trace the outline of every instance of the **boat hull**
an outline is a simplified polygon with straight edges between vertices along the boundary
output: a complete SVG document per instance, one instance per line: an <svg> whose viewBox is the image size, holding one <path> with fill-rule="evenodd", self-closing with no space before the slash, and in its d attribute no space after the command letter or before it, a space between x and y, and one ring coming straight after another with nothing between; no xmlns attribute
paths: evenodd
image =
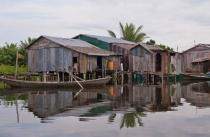
<svg viewBox="0 0 210 137"><path fill-rule="evenodd" d="M62 82L44 82L32 81L28 81L18 80L8 79L1 77L0 80L4 82L8 85L14 88L14 87L29 88L57 88L74 87L80 87L78 83L76 81ZM97 87L104 86L111 78L112 77L107 77L105 78L101 78L92 80L88 80L80 81L78 82L84 87Z"/></svg>
<svg viewBox="0 0 210 137"><path fill-rule="evenodd" d="M210 80L210 77L206 76L195 75L180 73L182 74L180 74L184 81L185 80Z"/></svg>

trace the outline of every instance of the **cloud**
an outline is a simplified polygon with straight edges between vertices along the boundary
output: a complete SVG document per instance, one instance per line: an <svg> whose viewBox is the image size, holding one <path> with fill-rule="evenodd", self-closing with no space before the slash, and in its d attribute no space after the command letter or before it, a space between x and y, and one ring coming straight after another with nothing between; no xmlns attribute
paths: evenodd
<svg viewBox="0 0 210 137"><path fill-rule="evenodd" d="M127 1L123 0L84 0L78 1L74 0L70 1L65 0L61 1L50 0L44 1L22 1L0 1L0 17L1 21L0 36L0 45L3 46L5 42L12 43L16 43L29 37L39 37L41 34L60 37L72 37L81 33L89 34L102 35L108 36L107 29L114 30L119 38L119 22L126 23L133 23L137 26L143 25L142 33L144 32L158 43L161 43L174 48L178 46L185 51L185 47L194 45L194 39L198 45L198 43L209 43L208 39L208 34L210 33L209 26L210 13L208 11L208 7L210 6L210 2L202 0L191 0L181 1L183 0L172 1L162 0L164 1L152 0L148 1L138 0Z"/></svg>

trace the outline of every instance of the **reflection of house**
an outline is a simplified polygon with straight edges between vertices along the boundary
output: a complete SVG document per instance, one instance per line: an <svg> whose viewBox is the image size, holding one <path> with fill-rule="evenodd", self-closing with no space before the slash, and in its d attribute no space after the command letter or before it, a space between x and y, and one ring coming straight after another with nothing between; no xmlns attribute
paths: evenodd
<svg viewBox="0 0 210 137"><path fill-rule="evenodd" d="M210 54L210 44L199 44L187 50L182 53L182 71L185 72L187 71L192 72L207 72L205 71L209 68L203 69L205 68L199 68L199 64L197 67L196 64L197 66L196 60L198 60L202 58L208 57ZM207 66L205 67L209 66L209 62L205 65L206 62L204 61L202 61L203 65Z"/></svg>
<svg viewBox="0 0 210 137"><path fill-rule="evenodd" d="M111 108L113 108L116 110L121 110L125 108L133 107L140 110L151 111L167 111L174 110L170 107L174 107L180 105L181 93L181 88L178 87L180 86L175 84L173 85L164 85L163 87L156 85L147 86L143 85L123 86L118 86L113 89L117 90L113 92L116 94L112 94L111 101Z"/></svg>
<svg viewBox="0 0 210 137"><path fill-rule="evenodd" d="M202 83L190 84L190 85L182 87L183 95L184 98L193 105L199 107L210 107L210 85L209 87L208 83L204 82Z"/></svg>
<svg viewBox="0 0 210 137"><path fill-rule="evenodd" d="M41 72L46 73L46 71L51 72L64 72L54 67L56 66L62 69L64 68L70 70L81 73L93 72L97 70L95 69L101 68L107 65L107 60L109 59L119 61L120 57L116 54L112 52L98 48L84 41L76 39L61 38L45 36L40 36L37 40L27 47L28 51L28 71L33 72Z"/></svg>
<svg viewBox="0 0 210 137"><path fill-rule="evenodd" d="M79 94L78 94L76 98L72 98L76 95L77 92L62 91L54 92L47 92L44 91L40 92L36 92L36 94L28 93L28 106L30 111L34 112L34 114L38 116L43 118L47 117L64 112L66 108L70 108L85 107L86 105L87 110L93 107L89 106L88 105L90 104L99 102L98 101L97 98L101 99L106 97L107 91L106 93L88 92L82 92ZM82 109L80 110L84 110L86 109Z"/></svg>

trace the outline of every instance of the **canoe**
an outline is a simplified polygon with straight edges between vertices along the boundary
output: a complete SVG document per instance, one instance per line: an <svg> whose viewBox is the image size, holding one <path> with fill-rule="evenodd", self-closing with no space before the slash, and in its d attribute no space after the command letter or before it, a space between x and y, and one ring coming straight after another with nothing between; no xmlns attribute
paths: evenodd
<svg viewBox="0 0 210 137"><path fill-rule="evenodd" d="M35 81L30 81L18 80L10 79L2 77L0 77L0 80L4 82L8 85L12 87L13 88L57 88L74 87L80 87L78 83L75 81L59 82L51 82ZM113 77L108 76L108 77L96 79L90 80L79 81L80 84L84 87L98 87L103 86Z"/></svg>
<svg viewBox="0 0 210 137"><path fill-rule="evenodd" d="M210 80L210 77L208 76L203 75L199 75L187 73L180 73L180 75L183 79L184 80Z"/></svg>

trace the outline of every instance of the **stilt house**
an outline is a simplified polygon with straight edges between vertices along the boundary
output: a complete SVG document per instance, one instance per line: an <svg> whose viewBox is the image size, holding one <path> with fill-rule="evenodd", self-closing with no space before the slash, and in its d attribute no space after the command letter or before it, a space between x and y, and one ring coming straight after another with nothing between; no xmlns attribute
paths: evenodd
<svg viewBox="0 0 210 137"><path fill-rule="evenodd" d="M109 60L115 60L119 62L120 58L116 53L101 49L86 42L78 39L62 38L46 36L40 36L37 40L27 47L28 51L28 71L30 72L51 73L55 73L61 76L63 72L64 73L62 69L65 69L74 72L86 74L84 73L92 73L98 69L102 68L106 68L107 62Z"/></svg>
<svg viewBox="0 0 210 137"><path fill-rule="evenodd" d="M210 55L206 57L202 57L197 59L193 61L192 62L193 70L198 72L201 73L205 73L210 72Z"/></svg>
<svg viewBox="0 0 210 137"><path fill-rule="evenodd" d="M132 42L121 39L116 38L112 37L100 36L93 35L81 34L72 38L76 39L80 39L98 47L102 49L114 52L122 55L120 60L121 61L117 62L117 66L121 65L119 64L122 63L123 65L123 70L129 70L131 66L130 67L129 60L129 50L137 45L137 43Z"/></svg>
<svg viewBox="0 0 210 137"><path fill-rule="evenodd" d="M130 62L129 60L131 68L130 66L131 71L139 71L158 72L162 72L165 74L171 73L170 72L170 68L171 56L173 56L176 54L173 52L168 52L168 51L161 48L157 45L152 45L138 44L138 45L130 49L130 58L129 56Z"/></svg>
<svg viewBox="0 0 210 137"><path fill-rule="evenodd" d="M199 44L187 50L182 53L182 72L203 72L203 73L207 71L208 69L208 61L206 60L207 61L202 60L202 58L206 58L206 57L210 56L210 44ZM196 61L197 63L201 62L197 60L201 59L202 64L205 65L204 68L198 67L196 67ZM204 64L207 63L207 65Z"/></svg>

